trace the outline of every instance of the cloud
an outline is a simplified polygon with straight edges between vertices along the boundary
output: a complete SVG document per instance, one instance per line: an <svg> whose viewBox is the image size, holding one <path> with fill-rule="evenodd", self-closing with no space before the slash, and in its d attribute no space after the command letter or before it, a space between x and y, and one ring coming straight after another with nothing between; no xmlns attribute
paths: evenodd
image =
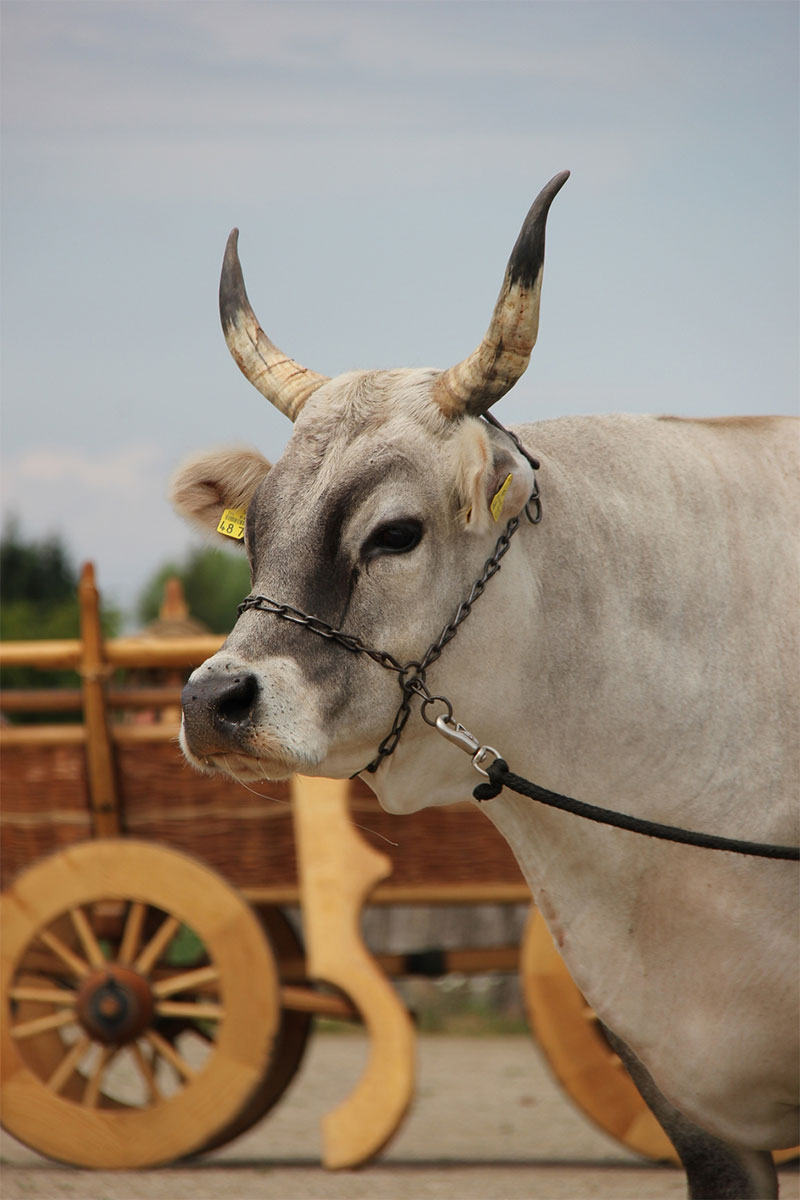
<svg viewBox="0 0 800 1200"><path fill-rule="evenodd" d="M691 6L622 6L608 3L528 4L497 4L200 3L64 4L5 3L4 126L7 133L75 138L112 132L134 138L187 136L240 139L278 125L283 134L323 135L326 130L348 128L356 138L361 131L459 127L466 109L479 128L522 130L529 118L525 98L539 109L557 95L570 117L572 105L591 99L600 111L642 89L669 94L671 108L688 111L704 91L731 88L726 48L734 48L739 64L734 85L755 88L781 71L783 65L765 52L765 42L781 6L721 5L724 16L710 22ZM791 6L785 6L785 42L790 45Z"/></svg>
<svg viewBox="0 0 800 1200"><path fill-rule="evenodd" d="M448 188L502 188L519 179L569 165L592 187L626 187L674 158L707 157L722 113L734 129L782 130L797 105L792 6L746 4L708 6L604 3L357 3L147 3L12 3L4 4L3 117L5 176L29 206L51 191L70 200L197 203L272 192L302 201L323 187L327 196L438 192ZM730 152L739 167L738 145Z"/></svg>
<svg viewBox="0 0 800 1200"><path fill-rule="evenodd" d="M154 472L161 459L161 451L156 445L138 445L113 453L92 454L86 451L41 446L22 455L10 469L4 483L4 491L12 487L19 494L26 493L30 487L75 487L87 492L108 493L117 500L141 494L151 486Z"/></svg>

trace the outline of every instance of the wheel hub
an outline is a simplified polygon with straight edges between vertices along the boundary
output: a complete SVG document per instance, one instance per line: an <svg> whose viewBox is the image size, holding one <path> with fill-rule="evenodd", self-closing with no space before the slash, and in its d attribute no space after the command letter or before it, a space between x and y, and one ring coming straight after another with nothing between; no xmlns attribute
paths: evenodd
<svg viewBox="0 0 800 1200"><path fill-rule="evenodd" d="M133 1041L151 1024L154 1008L153 996L149 985L144 977L132 969L115 963L97 969L84 979L78 993L76 1012L81 1024L94 1039L106 1044L123 1044Z"/></svg>

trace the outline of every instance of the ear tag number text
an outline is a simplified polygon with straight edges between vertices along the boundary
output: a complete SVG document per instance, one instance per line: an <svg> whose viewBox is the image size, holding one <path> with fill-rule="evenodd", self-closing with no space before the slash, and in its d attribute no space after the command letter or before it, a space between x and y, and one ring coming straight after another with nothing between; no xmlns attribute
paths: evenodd
<svg viewBox="0 0 800 1200"><path fill-rule="evenodd" d="M246 510L225 508L217 527L217 532L233 539L240 540L244 539L245 532Z"/></svg>

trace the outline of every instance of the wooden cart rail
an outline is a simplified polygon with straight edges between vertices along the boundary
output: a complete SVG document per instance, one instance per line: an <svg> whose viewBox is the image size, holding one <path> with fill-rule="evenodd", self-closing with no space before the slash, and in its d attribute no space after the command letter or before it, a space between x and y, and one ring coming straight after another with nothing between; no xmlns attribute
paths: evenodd
<svg viewBox="0 0 800 1200"><path fill-rule="evenodd" d="M81 712L83 705L82 691L76 689L4 689L2 695L2 708L5 713L18 712ZM181 688L177 686L156 687L110 687L107 692L107 701L109 708L116 709L153 708L180 705Z"/></svg>
<svg viewBox="0 0 800 1200"><path fill-rule="evenodd" d="M223 639L219 634L179 638L162 639L143 636L109 639L104 643L101 664L94 663L89 666L104 665L112 669L152 667L161 668L195 666L220 648ZM83 639L15 641L0 642L0 667L14 667L29 666L42 669L73 669L79 672L87 670L86 648ZM85 566L80 585L85 599L90 588L94 587L93 571L90 578Z"/></svg>

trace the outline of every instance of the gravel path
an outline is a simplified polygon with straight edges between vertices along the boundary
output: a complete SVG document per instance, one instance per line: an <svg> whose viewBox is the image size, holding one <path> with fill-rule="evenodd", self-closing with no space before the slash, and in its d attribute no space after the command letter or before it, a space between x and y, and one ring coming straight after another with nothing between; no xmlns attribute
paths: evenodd
<svg viewBox="0 0 800 1200"><path fill-rule="evenodd" d="M359 1171L329 1173L319 1167L319 1119L349 1093L366 1059L366 1037L359 1033L313 1036L303 1068L277 1109L247 1135L204 1160L146 1172L90 1172L53 1165L2 1134L0 1192L4 1200L273 1200L596 1200L678 1200L685 1195L683 1176L677 1169L641 1163L588 1123L552 1081L528 1037L465 1038L449 1036L420 1036L416 1101L403 1127L380 1159ZM800 1181L793 1167L781 1171L781 1200L800 1200Z"/></svg>

